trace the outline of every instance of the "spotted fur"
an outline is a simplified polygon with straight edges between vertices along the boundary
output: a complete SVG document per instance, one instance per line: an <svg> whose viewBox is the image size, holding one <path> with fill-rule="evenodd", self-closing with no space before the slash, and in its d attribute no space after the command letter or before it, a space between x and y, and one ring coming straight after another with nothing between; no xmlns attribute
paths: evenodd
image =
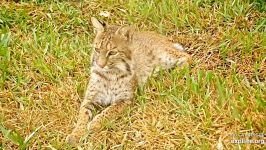
<svg viewBox="0 0 266 150"><path fill-rule="evenodd" d="M108 119L114 118L123 111L124 107L130 104L134 98L134 92L138 84L139 85L143 85L154 70L158 70L158 68L169 69L178 65L180 66L190 62L190 56L181 49L178 51L175 45L162 36L151 32L138 32L127 26L119 26L105 25L99 22L96 18L92 18L91 20L96 32L96 36L93 43L93 50L91 58L91 74L90 79L84 100L81 105L77 123L73 131L67 138L67 142L73 144L78 142L79 138L88 131L96 130L100 127L100 123L104 117ZM93 117L93 113L94 109L100 108L104 108L102 112Z"/></svg>

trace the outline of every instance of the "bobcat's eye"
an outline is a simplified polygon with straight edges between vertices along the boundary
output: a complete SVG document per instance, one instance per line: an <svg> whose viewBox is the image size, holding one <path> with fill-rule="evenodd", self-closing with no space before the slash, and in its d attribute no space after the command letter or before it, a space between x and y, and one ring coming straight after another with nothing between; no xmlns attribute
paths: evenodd
<svg viewBox="0 0 266 150"><path fill-rule="evenodd" d="M115 55L119 52L115 51L109 51L108 54L108 56Z"/></svg>
<svg viewBox="0 0 266 150"><path fill-rule="evenodd" d="M99 53L100 53L100 50L98 48L94 48L94 52Z"/></svg>

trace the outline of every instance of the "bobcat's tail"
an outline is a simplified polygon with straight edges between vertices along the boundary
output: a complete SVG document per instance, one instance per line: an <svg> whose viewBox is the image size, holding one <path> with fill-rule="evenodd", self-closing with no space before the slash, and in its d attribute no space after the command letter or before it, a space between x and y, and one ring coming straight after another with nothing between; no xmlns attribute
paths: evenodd
<svg viewBox="0 0 266 150"><path fill-rule="evenodd" d="M184 47L180 44L178 43L174 43L174 47L178 50L182 51L186 51Z"/></svg>

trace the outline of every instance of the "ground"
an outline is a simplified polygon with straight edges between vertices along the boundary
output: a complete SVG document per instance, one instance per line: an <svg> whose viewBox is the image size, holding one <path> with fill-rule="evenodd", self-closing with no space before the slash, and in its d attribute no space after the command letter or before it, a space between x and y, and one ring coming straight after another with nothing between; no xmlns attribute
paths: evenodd
<svg viewBox="0 0 266 150"><path fill-rule="evenodd" d="M73 149L63 141L73 128L89 77L89 62L91 51L91 44L94 34L89 17L94 16L110 24L125 24L133 26L139 30L154 31L168 36L170 40L181 43L193 57L193 63L191 67L182 69L178 68L170 71L161 71L157 77L150 78L148 83L137 91L135 102L132 106L128 107L122 115L115 120L109 120L102 123L102 128L99 132L88 134L84 139L79 149L216 149L266 149L265 139L266 129L266 89L265 85L266 71L266 3L262 0L236 0L232 1L206 0L176 0L163 1L159 0L143 1L132 0L124 1L103 0L99 1L45 1L41 0L15 2L0 2L0 126L0 149ZM249 139L258 143L248 144L237 144L242 139ZM102 11L110 12L110 16L104 17Z"/></svg>

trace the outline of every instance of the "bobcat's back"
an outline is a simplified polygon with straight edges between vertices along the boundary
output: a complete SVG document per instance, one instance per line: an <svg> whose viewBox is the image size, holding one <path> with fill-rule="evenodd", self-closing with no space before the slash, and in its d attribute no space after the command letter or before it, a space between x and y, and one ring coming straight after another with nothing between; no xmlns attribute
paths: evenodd
<svg viewBox="0 0 266 150"><path fill-rule="evenodd" d="M157 34L153 32L134 32L132 36L132 40L129 46L132 51L132 57L134 58L136 73L137 78L140 85L145 83L148 76L149 76L154 72L156 73L160 68L165 69L169 69L174 67L177 66L183 65L183 63L189 62L191 58L189 54L188 54L183 50L182 46L177 47L175 43L170 42L167 38L161 35Z"/></svg>

